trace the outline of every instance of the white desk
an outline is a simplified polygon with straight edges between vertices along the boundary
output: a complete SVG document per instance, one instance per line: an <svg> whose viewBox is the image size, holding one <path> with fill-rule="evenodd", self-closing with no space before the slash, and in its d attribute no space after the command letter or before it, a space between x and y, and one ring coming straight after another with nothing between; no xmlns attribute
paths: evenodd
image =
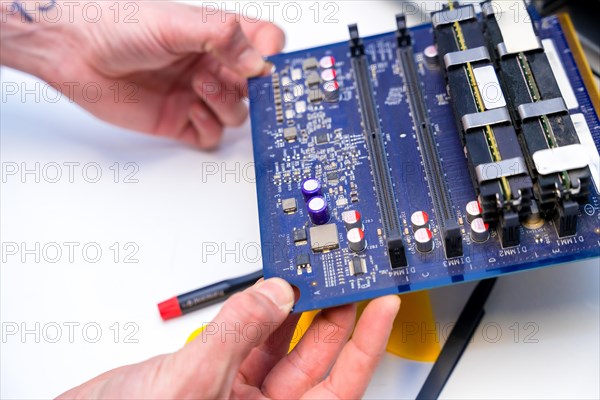
<svg viewBox="0 0 600 400"><path fill-rule="evenodd" d="M1 398L49 398L110 368L180 348L191 331L215 316L218 305L168 323L160 321L155 303L178 293L260 268L255 252L260 239L252 168L252 155L249 125L227 132L221 150L210 154L197 152L175 143L117 129L97 121L67 102L34 101L31 94L24 103L19 96L10 96L0 102L2 168L40 165L40 183L33 174L7 176L1 188L1 242L19 245L18 255L5 254L1 269L0 314L3 331L0 360ZM489 300L486 315L475 338L458 365L442 396L446 398L494 397L499 398L596 398L600 396L599 260L578 263L500 278ZM399 3L368 3L369 14L366 18L359 2L342 3L336 16L340 22L315 26L307 15L297 23L286 23L277 13L275 18L288 32L287 51L346 39L346 23L360 22L361 35L392 30ZM386 355L366 395L372 398L411 398L416 394L431 366ZM455 318L474 285L465 284L434 291L434 305L442 331ZM32 88L36 80L11 70L2 69L1 84L14 83ZM135 163L137 183L125 183L125 163ZM236 250L222 256L202 253L203 245ZM22 262L23 246L33 247L40 242L39 263L31 253ZM136 263L124 263L125 256L137 246ZM64 242L77 242L72 263ZM56 251L56 242L64 252L59 262L51 263ZM97 183L90 183L98 166L103 175ZM54 184L56 170L54 162L61 166L62 178ZM527 343L526 335L536 329L536 343ZM73 184L69 180L66 162L74 166ZM103 250L99 261L92 263L96 246ZM39 339L33 332L21 337L23 327L39 333ZM115 184L114 163L122 170ZM115 261L114 243L119 243L120 251ZM13 328L20 329L16 335L7 334ZM222 171L237 169L238 173L226 174ZM81 250L87 244L87 261ZM63 336L55 338L58 326ZM135 247L122 248L131 241ZM96 339L98 326L102 335ZM503 331L496 339L497 328Z"/></svg>

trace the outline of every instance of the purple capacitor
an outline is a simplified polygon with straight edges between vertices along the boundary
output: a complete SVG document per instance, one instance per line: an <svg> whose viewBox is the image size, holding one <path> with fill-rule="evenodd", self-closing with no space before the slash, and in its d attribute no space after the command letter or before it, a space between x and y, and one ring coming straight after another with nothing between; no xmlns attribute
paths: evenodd
<svg viewBox="0 0 600 400"><path fill-rule="evenodd" d="M303 195L306 202L307 202L312 198L316 196L320 196L322 193L322 187L320 183L317 179L312 178L308 178L302 182L301 189Z"/></svg>
<svg viewBox="0 0 600 400"><path fill-rule="evenodd" d="M309 200L307 205L308 211L309 216L312 222L316 225L322 225L328 222L330 218L330 215L326 199L321 196L316 196Z"/></svg>

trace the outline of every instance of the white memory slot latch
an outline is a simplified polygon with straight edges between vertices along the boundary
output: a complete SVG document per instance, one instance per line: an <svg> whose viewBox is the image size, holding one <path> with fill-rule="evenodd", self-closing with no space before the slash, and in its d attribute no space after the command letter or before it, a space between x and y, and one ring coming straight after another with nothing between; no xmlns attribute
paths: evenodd
<svg viewBox="0 0 600 400"><path fill-rule="evenodd" d="M492 6L495 11L494 16L496 20L504 42L498 44L498 52L501 58L508 55L539 49L541 49L541 43L535 33L531 18L526 8L525 4L522 0L512 1L505 0L501 1L493 1Z"/></svg>
<svg viewBox="0 0 600 400"><path fill-rule="evenodd" d="M544 175L577 169L584 168L589 164L589 157L585 148L582 144L575 144L536 151L532 157L537 171L540 175Z"/></svg>
<svg viewBox="0 0 600 400"><path fill-rule="evenodd" d="M554 76L556 80L561 94L564 100L566 105L569 110L577 109L579 106L575 93L567 75L554 43L553 39L543 39L542 44Z"/></svg>
<svg viewBox="0 0 600 400"><path fill-rule="evenodd" d="M571 118L580 142L585 149L589 157L589 165L595 187L597 192L600 193L600 155L593 138L589 127L586 121L585 116L581 113L571 114Z"/></svg>

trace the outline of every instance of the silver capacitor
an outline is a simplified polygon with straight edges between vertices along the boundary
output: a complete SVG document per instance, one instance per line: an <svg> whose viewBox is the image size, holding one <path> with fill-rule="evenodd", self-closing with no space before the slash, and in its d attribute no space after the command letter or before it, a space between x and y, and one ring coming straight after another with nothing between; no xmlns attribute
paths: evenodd
<svg viewBox="0 0 600 400"><path fill-rule="evenodd" d="M362 220L361 215L358 211L354 210L347 210L349 211L344 211L341 215L343 221L346 229L348 231L354 228L362 228Z"/></svg>
<svg viewBox="0 0 600 400"><path fill-rule="evenodd" d="M361 228L351 228L347 233L347 239L350 250L357 253L363 251L366 247L366 242L364 232Z"/></svg>
<svg viewBox="0 0 600 400"><path fill-rule="evenodd" d="M474 200L467 203L466 208L466 212L467 220L470 224L474 219L481 217L481 213L482 211L478 201Z"/></svg>
<svg viewBox="0 0 600 400"><path fill-rule="evenodd" d="M433 66L437 65L438 63L438 53L437 48L435 45L431 45L427 47L426 47L423 52L424 58L428 65Z"/></svg>
<svg viewBox="0 0 600 400"><path fill-rule="evenodd" d="M337 81L333 80L334 81L329 81L324 83L323 86L323 91L325 98L326 102L335 102L339 101L340 96L339 85Z"/></svg>
<svg viewBox="0 0 600 400"><path fill-rule="evenodd" d="M424 211L417 211L412 214L410 219L412 228L414 233L415 232L421 228L429 228L429 218L428 214Z"/></svg>
<svg viewBox="0 0 600 400"><path fill-rule="evenodd" d="M489 229L488 224L485 223L482 218L475 218L470 225L470 235L472 240L479 243L487 241L489 237Z"/></svg>
<svg viewBox="0 0 600 400"><path fill-rule="evenodd" d="M424 253L430 252L433 248L433 235L430 229L426 228L421 228L414 231L414 236L416 247L419 252Z"/></svg>
<svg viewBox="0 0 600 400"><path fill-rule="evenodd" d="M332 56L325 56L320 59L319 64L322 69L326 69L333 68L335 65L335 58Z"/></svg>
<svg viewBox="0 0 600 400"><path fill-rule="evenodd" d="M335 70L336 69L326 69L321 72L321 78L324 82L333 81L336 79L337 74Z"/></svg>

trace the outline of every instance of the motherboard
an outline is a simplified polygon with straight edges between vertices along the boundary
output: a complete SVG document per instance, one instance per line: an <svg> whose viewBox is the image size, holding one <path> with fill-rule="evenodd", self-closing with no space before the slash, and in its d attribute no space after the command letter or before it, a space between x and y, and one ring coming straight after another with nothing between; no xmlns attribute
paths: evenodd
<svg viewBox="0 0 600 400"><path fill-rule="evenodd" d="M249 91L264 276L285 278L301 292L295 312L329 307L393 293L402 293L501 275L600 255L600 156L600 125L594 105L598 88L591 88L576 58L580 48L566 16L540 18L522 2L483 2L480 9L454 2L431 14L431 23L407 29L404 15L395 16L396 32L361 38L357 24L348 27L350 41L269 57L273 73L249 81Z"/></svg>

